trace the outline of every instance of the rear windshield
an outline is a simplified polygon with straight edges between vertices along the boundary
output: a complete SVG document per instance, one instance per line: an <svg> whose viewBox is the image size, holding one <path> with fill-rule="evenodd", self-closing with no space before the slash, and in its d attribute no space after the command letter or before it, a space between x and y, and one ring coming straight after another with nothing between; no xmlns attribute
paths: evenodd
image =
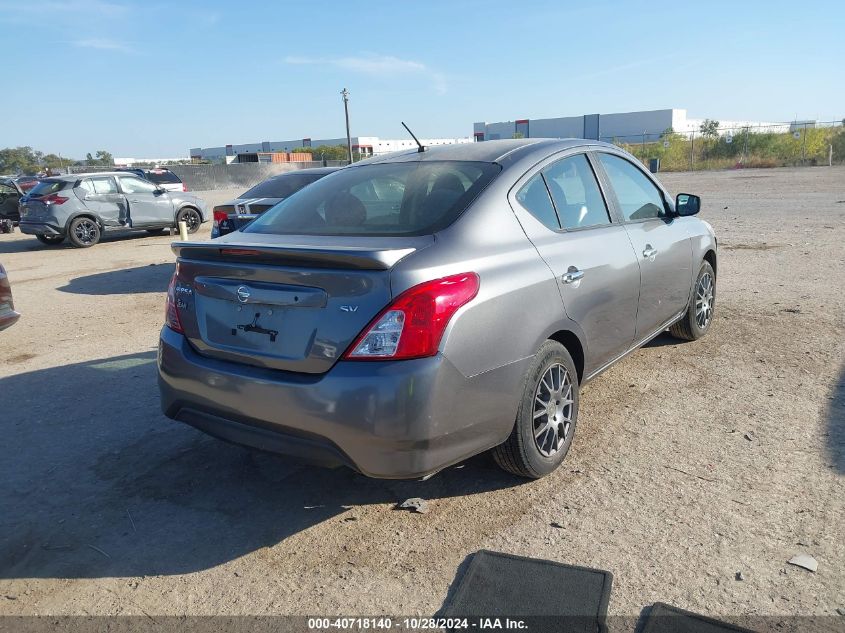
<svg viewBox="0 0 845 633"><path fill-rule="evenodd" d="M258 198L262 197L271 198L286 198L306 186L318 180L328 174L288 174L280 176L274 177L259 184L242 194L240 198Z"/></svg>
<svg viewBox="0 0 845 633"><path fill-rule="evenodd" d="M243 229L246 233L337 235L419 235L434 232L451 224L501 169L492 163L447 161L414 161L361 166L340 170L304 189L275 206Z"/></svg>
<svg viewBox="0 0 845 633"><path fill-rule="evenodd" d="M68 181L60 180L42 180L34 187L29 191L29 195L35 197L47 195L60 191L65 188L65 186L69 184Z"/></svg>
<svg viewBox="0 0 845 633"><path fill-rule="evenodd" d="M168 170L150 170L144 173L147 179L155 184L169 184L180 183L182 182L177 175Z"/></svg>

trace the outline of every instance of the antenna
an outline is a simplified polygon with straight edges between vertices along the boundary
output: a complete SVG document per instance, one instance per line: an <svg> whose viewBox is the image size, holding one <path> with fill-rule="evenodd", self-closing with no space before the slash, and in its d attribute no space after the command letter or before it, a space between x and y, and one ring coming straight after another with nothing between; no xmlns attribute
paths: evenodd
<svg viewBox="0 0 845 633"><path fill-rule="evenodd" d="M403 126L412 137L417 144L419 149L418 150L419 153L425 152L425 148L414 134L404 122L400 122Z"/></svg>

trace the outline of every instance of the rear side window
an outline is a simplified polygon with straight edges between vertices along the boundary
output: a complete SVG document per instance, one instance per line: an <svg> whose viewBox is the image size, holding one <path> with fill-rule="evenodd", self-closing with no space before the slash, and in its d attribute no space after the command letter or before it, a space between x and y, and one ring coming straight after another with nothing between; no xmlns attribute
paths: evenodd
<svg viewBox="0 0 845 633"><path fill-rule="evenodd" d="M529 180L519 191L516 196L518 202L530 212L533 216L547 227L553 230L558 230L560 226L547 188L542 176L539 172Z"/></svg>
<svg viewBox="0 0 845 633"><path fill-rule="evenodd" d="M182 182L177 175L169 170L147 170L145 173L147 179L156 184L179 184Z"/></svg>
<svg viewBox="0 0 845 633"><path fill-rule="evenodd" d="M133 176L119 176L120 186L123 192L128 194L137 193L153 193L156 189L156 185L152 183Z"/></svg>
<svg viewBox="0 0 845 633"><path fill-rule="evenodd" d="M613 188L625 219L633 221L665 216L664 200L661 192L640 170L627 160L618 156L600 152L598 155Z"/></svg>
<svg viewBox="0 0 845 633"><path fill-rule="evenodd" d="M493 163L461 161L409 161L352 167L338 171L291 196L265 213L243 230L247 233L341 235L420 235L435 232L453 223L472 201L499 172L501 167Z"/></svg>
<svg viewBox="0 0 845 633"><path fill-rule="evenodd" d="M559 161L544 170L543 173L554 203L561 225L566 229L575 229L610 224L609 214L592 169L585 155L579 154Z"/></svg>
<svg viewBox="0 0 845 633"><path fill-rule="evenodd" d="M243 198L286 198L306 186L320 179L323 175L315 174L291 174L271 178L259 184L245 192L239 197Z"/></svg>
<svg viewBox="0 0 845 633"><path fill-rule="evenodd" d="M114 178L109 177L107 178L92 178L90 181L96 194L112 194L117 193L117 187Z"/></svg>

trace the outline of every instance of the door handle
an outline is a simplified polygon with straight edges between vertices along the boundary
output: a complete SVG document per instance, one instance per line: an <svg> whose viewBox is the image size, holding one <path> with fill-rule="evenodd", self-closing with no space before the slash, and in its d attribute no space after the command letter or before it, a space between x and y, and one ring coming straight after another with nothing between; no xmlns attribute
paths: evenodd
<svg viewBox="0 0 845 633"><path fill-rule="evenodd" d="M570 284L581 279L584 275L584 272L573 267L561 276L561 281L566 284Z"/></svg>
<svg viewBox="0 0 845 633"><path fill-rule="evenodd" d="M648 243L642 253L644 258L653 260L656 255L658 251L649 244Z"/></svg>

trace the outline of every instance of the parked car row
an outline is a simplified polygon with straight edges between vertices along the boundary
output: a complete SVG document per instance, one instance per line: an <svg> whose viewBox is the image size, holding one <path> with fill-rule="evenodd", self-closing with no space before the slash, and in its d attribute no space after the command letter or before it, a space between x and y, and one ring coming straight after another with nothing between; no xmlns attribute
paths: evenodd
<svg viewBox="0 0 845 633"><path fill-rule="evenodd" d="M174 243L178 264L167 293L166 322L161 331L158 362L163 413L225 440L327 464L344 464L372 477L399 478L425 477L487 449L504 469L528 478L540 478L557 468L569 450L577 424L581 386L668 328L679 339L694 340L706 334L714 317L717 243L711 226L697 218L701 199L688 193L674 199L636 159L613 145L589 141L529 139L441 147L366 160L342 169L301 170L273 177L214 210L212 241ZM18 183L0 180L0 197L20 198L20 229L47 244L94 245L106 230L142 229L155 232L184 220L193 234L208 217L204 201L182 191L169 191L134 172L123 171L44 178L24 195ZM5 271L0 266L0 330L17 320Z"/></svg>
<svg viewBox="0 0 845 633"><path fill-rule="evenodd" d="M710 225L696 218L701 199L688 193L673 198L633 156L610 144L579 140L525 139L445 146L366 160L322 177L228 234L211 241L174 243L178 263L167 293L166 323L161 332L158 361L162 408L165 414L228 441L328 464L345 464L371 477L422 478L489 448L503 469L536 479L557 469L570 447L577 424L581 386L668 328L678 338L695 341L713 324L718 243Z"/></svg>

